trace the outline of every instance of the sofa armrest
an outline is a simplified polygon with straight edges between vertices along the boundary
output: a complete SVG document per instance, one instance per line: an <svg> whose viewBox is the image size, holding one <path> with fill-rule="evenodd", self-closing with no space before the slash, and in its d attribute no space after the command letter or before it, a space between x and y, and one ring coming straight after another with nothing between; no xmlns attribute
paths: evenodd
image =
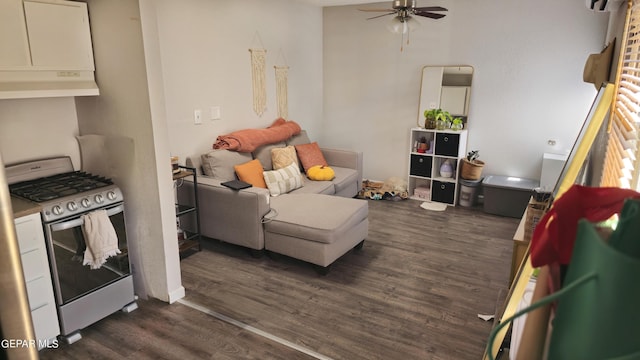
<svg viewBox="0 0 640 360"><path fill-rule="evenodd" d="M358 191L360 191L362 185L363 171L363 153L358 151L337 149L320 148L325 159L330 166L348 168L356 170L358 174Z"/></svg>
<svg viewBox="0 0 640 360"><path fill-rule="evenodd" d="M268 189L253 187L236 191L221 185L221 181L205 176L198 176L198 190L197 188L200 220L200 229L203 236L246 247L253 249L260 250L264 248L263 218L270 210ZM178 194L180 201L189 203L190 192L194 183L186 179L182 187L186 187L183 192L179 189Z"/></svg>

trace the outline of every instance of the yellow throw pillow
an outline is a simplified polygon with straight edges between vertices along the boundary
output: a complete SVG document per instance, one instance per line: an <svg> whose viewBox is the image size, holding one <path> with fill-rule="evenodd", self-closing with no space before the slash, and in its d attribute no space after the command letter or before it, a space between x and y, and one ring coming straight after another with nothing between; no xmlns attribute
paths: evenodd
<svg viewBox="0 0 640 360"><path fill-rule="evenodd" d="M298 160L294 146L288 146L281 148L275 148L271 150L271 153L273 170L276 170L284 168L293 163L297 165L298 164Z"/></svg>
<svg viewBox="0 0 640 360"><path fill-rule="evenodd" d="M315 165L310 168L306 171L307 177L312 180L319 181L329 181L335 179L335 171L331 167L322 165Z"/></svg>
<svg viewBox="0 0 640 360"><path fill-rule="evenodd" d="M263 168L259 160L255 159L248 162L234 166L234 169L239 180L249 183L256 187L267 188L263 175Z"/></svg>

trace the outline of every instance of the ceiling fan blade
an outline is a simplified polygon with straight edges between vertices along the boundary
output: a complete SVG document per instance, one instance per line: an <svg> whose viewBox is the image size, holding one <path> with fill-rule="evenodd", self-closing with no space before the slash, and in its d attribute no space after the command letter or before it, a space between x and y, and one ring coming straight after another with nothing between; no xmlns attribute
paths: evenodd
<svg viewBox="0 0 640 360"><path fill-rule="evenodd" d="M384 12L395 11L392 9L358 9L359 11L370 12Z"/></svg>
<svg viewBox="0 0 640 360"><path fill-rule="evenodd" d="M433 19L438 19L442 18L446 16L445 14L432 13L428 12L420 12L416 11L415 14L416 15Z"/></svg>
<svg viewBox="0 0 640 360"><path fill-rule="evenodd" d="M380 15L368 18L367 19L367 20L374 19L381 17L390 15L394 15L395 13L396 12L391 12L389 13Z"/></svg>
<svg viewBox="0 0 640 360"><path fill-rule="evenodd" d="M437 6L434 6L430 7L417 7L413 9L416 11L448 11L448 9L443 7Z"/></svg>

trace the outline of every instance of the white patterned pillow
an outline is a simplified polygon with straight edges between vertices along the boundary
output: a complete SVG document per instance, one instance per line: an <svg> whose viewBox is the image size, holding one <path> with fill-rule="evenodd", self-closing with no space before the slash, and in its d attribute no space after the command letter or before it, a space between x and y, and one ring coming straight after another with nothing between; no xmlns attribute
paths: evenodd
<svg viewBox="0 0 640 360"><path fill-rule="evenodd" d="M303 178L296 163L293 163L281 169L263 172L264 179L270 192L271 196L276 196L287 193L303 186Z"/></svg>

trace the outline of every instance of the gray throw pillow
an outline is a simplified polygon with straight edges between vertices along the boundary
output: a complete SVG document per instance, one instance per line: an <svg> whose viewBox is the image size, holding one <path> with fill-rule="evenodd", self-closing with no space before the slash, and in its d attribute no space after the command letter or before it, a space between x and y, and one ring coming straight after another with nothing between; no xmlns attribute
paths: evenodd
<svg viewBox="0 0 640 360"><path fill-rule="evenodd" d="M265 171L273 170L272 159L272 154L271 150L275 148L283 148L287 145L283 142L278 142L278 143L263 145L256 149L253 153L253 158L259 160L263 167Z"/></svg>
<svg viewBox="0 0 640 360"><path fill-rule="evenodd" d="M308 136L306 132L306 130L302 130L299 134L293 136L286 141L286 145L293 145L291 146L306 144L311 143Z"/></svg>
<svg viewBox="0 0 640 360"><path fill-rule="evenodd" d="M226 150L213 150L202 155L201 156L203 172L206 175L222 181L236 180L236 176L234 166L240 164L250 161L252 158L250 153L242 153Z"/></svg>

